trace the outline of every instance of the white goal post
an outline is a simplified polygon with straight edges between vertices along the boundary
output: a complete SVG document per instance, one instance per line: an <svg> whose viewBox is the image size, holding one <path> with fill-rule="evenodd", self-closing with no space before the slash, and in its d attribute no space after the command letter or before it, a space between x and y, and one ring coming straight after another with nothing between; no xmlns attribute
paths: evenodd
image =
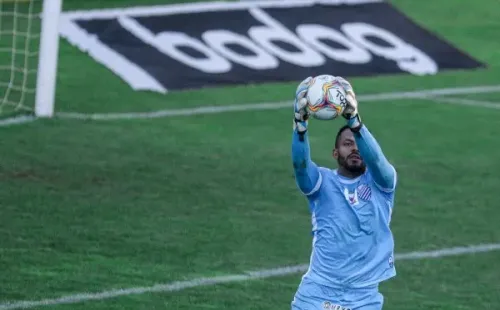
<svg viewBox="0 0 500 310"><path fill-rule="evenodd" d="M35 102L35 115L38 117L52 117L54 112L55 93L59 45L59 18L61 14L62 6L62 0L43 0L42 19L42 24L40 38L39 56L36 87Z"/></svg>
<svg viewBox="0 0 500 310"><path fill-rule="evenodd" d="M62 10L62 0L0 0L0 120L22 113L27 113L39 117L52 117L54 113L59 47L59 23Z"/></svg>

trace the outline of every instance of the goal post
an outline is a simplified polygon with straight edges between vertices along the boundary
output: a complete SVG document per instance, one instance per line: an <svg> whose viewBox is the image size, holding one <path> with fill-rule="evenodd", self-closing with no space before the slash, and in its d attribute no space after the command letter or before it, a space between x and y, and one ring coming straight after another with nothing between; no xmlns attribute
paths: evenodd
<svg viewBox="0 0 500 310"><path fill-rule="evenodd" d="M57 75L57 69L59 45L59 19L62 8L62 0L43 0L41 19L40 46L39 51L37 77L35 99L35 115L38 117L52 117L54 113L55 95Z"/></svg>
<svg viewBox="0 0 500 310"><path fill-rule="evenodd" d="M58 66L59 40L59 22L62 9L62 0L0 0L0 119L9 118L16 115L28 113L37 117L50 117L54 115L57 68Z"/></svg>

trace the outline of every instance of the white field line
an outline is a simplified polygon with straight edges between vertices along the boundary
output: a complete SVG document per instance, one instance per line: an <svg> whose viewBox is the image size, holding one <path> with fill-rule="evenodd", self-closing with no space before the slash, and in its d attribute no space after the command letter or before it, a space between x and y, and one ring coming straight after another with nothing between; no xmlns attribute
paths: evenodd
<svg viewBox="0 0 500 310"><path fill-rule="evenodd" d="M425 99L430 100L436 103L443 103L455 105L460 105L473 106L494 109L500 109L500 102L495 102L479 100L464 99L460 98L450 97L432 97L434 98L426 97L422 97L422 99Z"/></svg>
<svg viewBox="0 0 500 310"><path fill-rule="evenodd" d="M56 117L68 119L93 120L113 120L136 119L144 119L207 114L214 114L228 112L259 110L268 110L286 108L291 108L291 101L274 102L219 106L209 106L181 109L169 109L146 112L112 113L97 113L93 114L70 112L55 112ZM481 101L462 99L450 99L439 97L441 96L467 94L489 93L500 92L500 85L492 85L490 86L462 87L435 89L431 89L407 92L393 92L358 96L359 101L366 102L389 100L418 99L424 99L437 102L436 99L445 99L440 102L443 102L484 107L497 109L496 103L487 103ZM35 121L37 119L31 116L23 116L0 120L0 127L4 127L12 125Z"/></svg>
<svg viewBox="0 0 500 310"><path fill-rule="evenodd" d="M223 276L200 278L184 281L180 281L154 285L147 287L134 287L123 289L116 289L94 293L87 292L64 296L58 298L33 301L17 301L0 304L0 310L26 309L30 308L55 305L80 303L88 301L109 299L124 296L145 294L148 293L162 293L178 291L190 288L205 286L209 286L226 283L238 282L275 277L305 272L308 267L307 263L302 265L288 266L252 271L246 273ZM463 247L446 248L432 251L419 251L400 254L395 254L396 261L409 260L419 260L429 258L437 258L485 252L497 251L500 250L500 243L482 244Z"/></svg>
<svg viewBox="0 0 500 310"><path fill-rule="evenodd" d="M145 119L181 116L187 116L203 114L214 114L228 112L258 110L268 110L286 108L292 108L292 101L286 101L284 102L274 102L217 106L209 106L181 109L169 109L146 112L112 113L98 113L92 114L68 112L59 112L55 114L58 118L102 120L143 119ZM395 92L365 95L359 95L357 99L361 102L368 102L388 100L417 99L432 99L437 96L484 93L500 92L500 85L494 85L492 86L463 87L423 90L407 92Z"/></svg>
<svg viewBox="0 0 500 310"><path fill-rule="evenodd" d="M26 123L35 121L37 119L33 116L29 116L21 115L23 116L18 116L10 118L4 119L0 119L0 127L5 127L13 125Z"/></svg>

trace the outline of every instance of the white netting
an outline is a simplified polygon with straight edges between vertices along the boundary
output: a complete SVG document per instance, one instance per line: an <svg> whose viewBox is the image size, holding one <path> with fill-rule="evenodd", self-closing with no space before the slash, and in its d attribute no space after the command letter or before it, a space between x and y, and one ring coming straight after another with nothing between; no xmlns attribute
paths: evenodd
<svg viewBox="0 0 500 310"><path fill-rule="evenodd" d="M38 55L40 31L40 24L41 0L0 0L0 116L18 111L32 111L34 108L34 97L36 86L36 76L38 61Z"/></svg>

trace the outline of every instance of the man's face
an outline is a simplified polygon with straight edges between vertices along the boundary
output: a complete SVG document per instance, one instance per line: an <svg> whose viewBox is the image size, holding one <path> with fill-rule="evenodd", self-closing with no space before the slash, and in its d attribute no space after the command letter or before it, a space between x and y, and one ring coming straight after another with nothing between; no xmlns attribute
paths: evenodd
<svg viewBox="0 0 500 310"><path fill-rule="evenodd" d="M358 151L358 149L352 131L348 129L342 132L340 136L338 146L334 149L333 156L338 161L339 166L343 167L350 172L355 173L362 173L366 170L366 166Z"/></svg>

